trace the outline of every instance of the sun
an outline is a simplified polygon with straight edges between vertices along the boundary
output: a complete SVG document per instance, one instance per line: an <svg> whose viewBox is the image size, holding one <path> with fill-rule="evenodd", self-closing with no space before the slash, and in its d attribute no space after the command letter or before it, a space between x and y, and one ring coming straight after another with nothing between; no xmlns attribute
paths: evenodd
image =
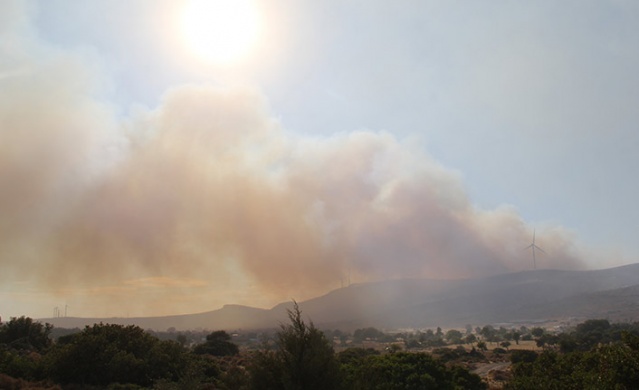
<svg viewBox="0 0 639 390"><path fill-rule="evenodd" d="M218 64L228 64L238 61L248 55L256 43L259 34L260 20L258 10L254 0L189 0L182 14L182 30L186 43L198 56L207 61Z"/></svg>

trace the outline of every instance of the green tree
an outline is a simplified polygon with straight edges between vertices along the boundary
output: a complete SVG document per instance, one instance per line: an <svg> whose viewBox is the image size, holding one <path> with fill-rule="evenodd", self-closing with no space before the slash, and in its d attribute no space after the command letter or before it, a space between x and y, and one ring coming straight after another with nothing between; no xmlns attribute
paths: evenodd
<svg viewBox="0 0 639 390"><path fill-rule="evenodd" d="M196 348L192 351L197 354L207 354L215 356L231 356L236 355L240 352L238 346L230 341L231 337L227 332L220 330L221 331L216 331L206 336L206 342L195 347Z"/></svg>
<svg viewBox="0 0 639 390"><path fill-rule="evenodd" d="M518 363L532 363L536 360L538 355L536 352L529 350L514 350L511 354L511 363L514 365Z"/></svg>
<svg viewBox="0 0 639 390"><path fill-rule="evenodd" d="M513 377L506 388L519 390L545 388L552 389L608 389L612 390L635 389L639 380L639 336L631 332L637 324L620 326L630 330L620 332L620 340L607 344L600 344L587 351L573 348L578 344L573 336L589 335L597 333L606 339L612 337L616 339L615 335L608 334L618 325L611 326L604 320L591 320L577 327L578 331L571 335L562 334L557 337L562 353L558 353L553 350L547 350L538 355L531 351L514 351L511 356ZM545 334L538 339L545 340L549 334Z"/></svg>
<svg viewBox="0 0 639 390"><path fill-rule="evenodd" d="M341 352L337 356L338 362L342 365L354 364L358 364L362 361L369 356L376 355L380 355L380 352L372 348L359 348L348 348Z"/></svg>
<svg viewBox="0 0 639 390"><path fill-rule="evenodd" d="M288 310L289 324L282 324L281 329L277 335L277 351L261 351L255 355L249 367L252 388L267 390L271 389L302 390L339 389L341 385L341 373L331 343L320 330L316 328L311 321L308 325L303 321L301 312L296 302L294 302L293 310Z"/></svg>
<svg viewBox="0 0 639 390"><path fill-rule="evenodd" d="M466 336L464 339L465 343L470 344L472 344L476 342L477 341L477 337L473 334L472 333L467 335Z"/></svg>
<svg viewBox="0 0 639 390"><path fill-rule="evenodd" d="M581 350L588 350L601 343L607 343L615 339L619 342L619 335L615 338L612 334L614 330L608 320L602 319L592 319L577 325L575 332L572 335L575 339Z"/></svg>
<svg viewBox="0 0 639 390"><path fill-rule="evenodd" d="M42 351L51 345L50 333L54 327L49 323L43 324L28 317L22 316L18 318L11 318L10 321L0 325L0 344L6 344L10 347L16 349L25 349L29 350Z"/></svg>
<svg viewBox="0 0 639 390"><path fill-rule="evenodd" d="M521 333L517 331L513 331L512 334L512 338L515 342L518 346L519 345L519 341L521 336Z"/></svg>
<svg viewBox="0 0 639 390"><path fill-rule="evenodd" d="M31 318L22 316L18 318L11 318L10 321L0 325L0 372L16 378L21 378L29 380L37 380L44 379L45 375L45 368L40 355L47 352L52 344L50 337L53 326L49 323L44 324L32 320Z"/></svg>
<svg viewBox="0 0 639 390"><path fill-rule="evenodd" d="M492 342L496 341L497 337L497 330L491 325L486 325L481 329L480 333L482 337L483 337L485 341Z"/></svg>
<svg viewBox="0 0 639 390"><path fill-rule="evenodd" d="M349 389L362 390L399 390L438 389L485 389L486 385L481 380L479 376L472 374L460 367L455 367L448 369L445 365L428 354L399 352L400 353L369 356L362 363L353 382L347 384Z"/></svg>
<svg viewBox="0 0 639 390"><path fill-rule="evenodd" d="M595 332L602 333L607 330L612 326L609 321L605 319L590 319L592 320L587 320L582 323L578 324L576 328L576 333L581 334L586 334Z"/></svg>
<svg viewBox="0 0 639 390"><path fill-rule="evenodd" d="M577 351L565 354L559 354L554 351L544 351L533 362L521 362L514 364L512 370L513 378L506 388L516 390L539 389L579 389L606 390L635 389L639 379L639 355L626 345L618 343L613 345L605 345L587 352Z"/></svg>
<svg viewBox="0 0 639 390"><path fill-rule="evenodd" d="M8 375L15 378L20 378L28 380L37 380L44 379L44 369L41 357L36 353L26 353L22 350L9 349L2 345L0 345L0 373ZM1 383L0 388L2 388Z"/></svg>
<svg viewBox="0 0 639 390"><path fill-rule="evenodd" d="M466 336L467 335L472 334L473 330L472 325L468 324L465 327Z"/></svg>
<svg viewBox="0 0 639 390"><path fill-rule="evenodd" d="M185 370L187 365L185 352L179 344L173 341L161 341L138 327L109 324L96 324L91 327L87 326L82 332L59 339L58 343L46 356L50 377L62 383L72 383L82 385L94 385L103 386L115 383L149 386L159 379L178 380Z"/></svg>
<svg viewBox="0 0 639 390"><path fill-rule="evenodd" d="M352 388L354 384L365 359L373 355L380 355L380 352L371 348L348 348L337 355L337 359L340 365L340 366L344 380L344 385L343 387L348 389Z"/></svg>
<svg viewBox="0 0 639 390"><path fill-rule="evenodd" d="M385 349L390 353L394 353L398 352L402 350L402 347L398 344L392 344Z"/></svg>
<svg viewBox="0 0 639 390"><path fill-rule="evenodd" d="M366 328L356 329L353 334L353 341L357 343L361 343L363 341L368 339L373 340L379 340L384 339L386 335L384 333L373 327Z"/></svg>
<svg viewBox="0 0 639 390"><path fill-rule="evenodd" d="M539 327L533 327L531 331L532 336L537 337L537 338L542 336L544 333L545 332L543 328Z"/></svg>
<svg viewBox="0 0 639 390"><path fill-rule="evenodd" d="M176 340L182 347L186 347L187 341L188 341L186 335L180 333L176 336Z"/></svg>
<svg viewBox="0 0 639 390"><path fill-rule="evenodd" d="M416 339L411 339L405 343L405 348L408 349L414 349L421 348L421 343Z"/></svg>
<svg viewBox="0 0 639 390"><path fill-rule="evenodd" d="M460 344L462 341L462 336L463 336L461 332L455 329L451 329L451 330L446 331L445 338L449 343L454 344Z"/></svg>

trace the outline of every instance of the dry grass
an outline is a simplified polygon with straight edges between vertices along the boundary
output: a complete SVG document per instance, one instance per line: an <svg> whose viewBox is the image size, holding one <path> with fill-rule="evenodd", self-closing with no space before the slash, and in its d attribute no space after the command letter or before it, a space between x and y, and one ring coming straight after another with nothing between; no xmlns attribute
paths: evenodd
<svg viewBox="0 0 639 390"><path fill-rule="evenodd" d="M508 348L511 350L515 349L520 350L526 350L541 351L541 348L540 348L536 346L536 342L533 340L529 340L531 341L520 341L518 345L513 342L511 342L511 346ZM499 345L495 344L494 346L495 348Z"/></svg>

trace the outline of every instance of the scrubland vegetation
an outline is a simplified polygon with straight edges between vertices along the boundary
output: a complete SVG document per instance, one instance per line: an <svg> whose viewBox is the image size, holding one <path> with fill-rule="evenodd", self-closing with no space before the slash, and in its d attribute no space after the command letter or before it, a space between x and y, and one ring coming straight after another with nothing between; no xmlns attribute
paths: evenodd
<svg viewBox="0 0 639 390"><path fill-rule="evenodd" d="M232 335L222 330L204 334L196 332L148 332L136 326L97 324L81 330L59 330L24 317L14 318L0 326L0 389L247 389L472 389L498 388L515 389L632 389L639 383L639 324L611 324L606 320L590 320L560 332L550 332L540 327L509 329L487 325L483 327L466 326L465 330L428 330L416 332L386 333L374 328L357 329L352 334L335 330L320 330L303 319L297 305L289 314L289 322L274 333L261 332ZM473 370L483 375L483 380Z"/></svg>

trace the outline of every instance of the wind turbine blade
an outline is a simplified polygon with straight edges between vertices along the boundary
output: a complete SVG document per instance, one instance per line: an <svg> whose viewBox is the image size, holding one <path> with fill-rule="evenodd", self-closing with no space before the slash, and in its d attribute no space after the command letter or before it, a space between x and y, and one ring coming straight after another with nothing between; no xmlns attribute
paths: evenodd
<svg viewBox="0 0 639 390"><path fill-rule="evenodd" d="M544 250L539 247L535 245L535 248L545 254L547 254Z"/></svg>

